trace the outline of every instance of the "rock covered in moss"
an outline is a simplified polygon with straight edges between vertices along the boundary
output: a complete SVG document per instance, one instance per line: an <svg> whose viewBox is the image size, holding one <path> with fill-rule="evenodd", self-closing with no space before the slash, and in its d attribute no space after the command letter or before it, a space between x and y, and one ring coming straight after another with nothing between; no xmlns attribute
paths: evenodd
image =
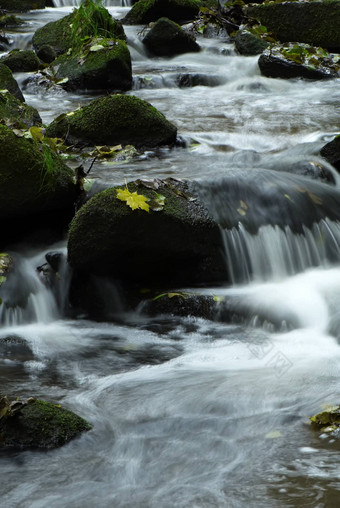
<svg viewBox="0 0 340 508"><path fill-rule="evenodd" d="M45 44L40 47L37 51L37 55L40 60L45 63L50 63L54 61L56 59L57 55L53 47L47 44Z"/></svg>
<svg viewBox="0 0 340 508"><path fill-rule="evenodd" d="M340 19L340 1L336 0L330 1L325 1L272 2L259 5L251 5L246 8L247 15L257 19L273 33L275 37L282 42L302 42L336 51L340 51L340 33L339 29Z"/></svg>
<svg viewBox="0 0 340 508"><path fill-rule="evenodd" d="M114 40L110 39L97 38L91 40L89 43L70 55L65 54L56 59L53 64L56 70L55 75L57 80L68 79L62 86L68 90L81 89L98 89L121 90L125 91L131 88L132 82L131 57L127 46L125 42L118 39Z"/></svg>
<svg viewBox="0 0 340 508"><path fill-rule="evenodd" d="M264 51L259 59L258 64L262 74L267 77L287 79L292 78L300 78L316 80L324 80L338 77L339 73L340 67L335 58L325 50L304 44L292 44L285 46L276 46Z"/></svg>
<svg viewBox="0 0 340 508"><path fill-rule="evenodd" d="M56 21L51 22L38 29L34 34L32 41L35 51L39 51L42 46L47 45L51 46L53 48L57 55L63 54L75 45L74 39L72 33L72 28L77 10L75 10L70 14ZM104 7L98 7L98 13L97 17L94 17L93 22L96 26L96 32L89 35L94 36L103 35L101 36L115 39L126 40L126 36L124 30L120 21L113 18ZM83 37L79 36L79 40Z"/></svg>
<svg viewBox="0 0 340 508"><path fill-rule="evenodd" d="M47 127L47 136L63 138L67 144L72 144L80 146L103 144L111 146L117 144L151 148L160 145L170 145L175 142L177 130L175 126L168 121L165 116L147 102L134 96L117 94L95 99L84 107L71 114L65 115L61 118L55 120Z"/></svg>
<svg viewBox="0 0 340 508"><path fill-rule="evenodd" d="M250 56L260 54L266 49L267 49L270 44L269 42L263 39L252 33L248 30L239 30L236 34L234 41L235 42L235 46L237 50L241 55Z"/></svg>
<svg viewBox="0 0 340 508"><path fill-rule="evenodd" d="M14 15L9 14L9 15L0 16L0 28L16 27L21 25L24 24L24 21L20 18Z"/></svg>
<svg viewBox="0 0 340 508"><path fill-rule="evenodd" d="M61 407L59 404L55 404L41 400L31 398L24 401L17 401L10 402L6 397L1 398L0 429L0 447L12 447L22 449L38 449L36 448L49 449L56 448L61 446L78 436L81 432L90 430L91 426L87 421L74 413Z"/></svg>
<svg viewBox="0 0 340 508"><path fill-rule="evenodd" d="M19 125L26 127L30 127L34 125L41 125L42 121L38 112L35 108L24 103L5 90L3 91L0 90L0 120L9 121L11 124L15 119Z"/></svg>
<svg viewBox="0 0 340 508"><path fill-rule="evenodd" d="M184 317L191 316L212 320L216 319L218 312L218 301L211 295L203 295L185 292L167 292L156 296L152 299L145 301L140 308L142 313L149 315L156 316L162 314L167 314Z"/></svg>
<svg viewBox="0 0 340 508"><path fill-rule="evenodd" d="M143 42L149 51L158 56L170 56L190 52L197 52L201 50L195 39L192 35L184 31L181 26L168 19L163 17L156 22L143 40Z"/></svg>
<svg viewBox="0 0 340 508"><path fill-rule="evenodd" d="M194 18L198 14L201 3L201 0L140 0L136 3L135 3L123 20L124 24L132 25L137 24L146 24L157 20L162 17L166 17L176 22L190 20Z"/></svg>
<svg viewBox="0 0 340 508"><path fill-rule="evenodd" d="M68 207L73 207L75 196L75 186L73 182L73 173L58 155L46 145L24 137L19 137L10 128L0 124L0 192L1 196L0 207L0 216L3 224L8 223L8 219L20 217L22 221L28 220L31 215L39 212L43 212L64 210Z"/></svg>
<svg viewBox="0 0 340 508"><path fill-rule="evenodd" d="M330 142L323 146L319 154L323 157L339 171L340 171L340 135L338 135Z"/></svg>
<svg viewBox="0 0 340 508"><path fill-rule="evenodd" d="M47 4L47 0L0 0L0 8L10 12L25 12L30 10L39 9L44 9Z"/></svg>
<svg viewBox="0 0 340 508"><path fill-rule="evenodd" d="M0 62L10 68L12 72L29 72L38 70L40 67L40 61L34 51L30 50L12 50L6 57L1 58Z"/></svg>
<svg viewBox="0 0 340 508"><path fill-rule="evenodd" d="M188 194L186 183L171 180L158 180L151 183L135 182L120 190L127 199L131 193L133 198L144 204L143 209L132 209L122 197L118 187L105 190L92 198L79 210L71 224L69 232L68 249L69 262L75 271L90 274L113 276L125 282L152 284L164 287L168 284L206 282L226 279L226 270L223 253L223 243L219 227L209 215L206 209L192 195Z"/></svg>
<svg viewBox="0 0 340 508"><path fill-rule="evenodd" d="M18 101L24 102L24 98L22 93L19 87L17 82L13 76L12 72L9 67L0 63L0 90L8 90Z"/></svg>

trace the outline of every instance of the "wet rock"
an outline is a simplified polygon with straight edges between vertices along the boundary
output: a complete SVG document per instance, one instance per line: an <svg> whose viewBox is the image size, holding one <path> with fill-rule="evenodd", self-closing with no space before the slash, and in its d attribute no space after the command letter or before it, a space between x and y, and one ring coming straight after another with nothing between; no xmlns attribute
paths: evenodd
<svg viewBox="0 0 340 508"><path fill-rule="evenodd" d="M168 292L159 295L153 299L145 301L142 306L141 312L153 316L163 314L167 314L185 317L190 316L213 320L217 318L218 311L217 307L218 303L214 297L209 295L203 295L185 292Z"/></svg>
<svg viewBox="0 0 340 508"><path fill-rule="evenodd" d="M128 25L145 24L155 21L162 17L166 17L176 22L184 21L193 19L198 14L201 3L201 0L140 0L136 3L135 3L123 20L123 23Z"/></svg>
<svg viewBox="0 0 340 508"><path fill-rule="evenodd" d="M246 12L248 16L258 19L276 38L282 42L286 42L293 41L306 43L335 51L340 51L340 33L338 29L340 21L340 2L336 0L334 1L314 1L292 2L272 2L259 5L251 5L246 8Z"/></svg>
<svg viewBox="0 0 340 508"><path fill-rule="evenodd" d="M40 67L40 61L34 51L30 50L13 50L6 56L0 59L0 63L5 65L10 68L12 72L26 72L37 71Z"/></svg>
<svg viewBox="0 0 340 508"><path fill-rule="evenodd" d="M56 58L57 54L54 49L51 45L45 44L40 47L36 52L38 57L41 61L45 63L49 63L53 62Z"/></svg>
<svg viewBox="0 0 340 508"><path fill-rule="evenodd" d="M69 55L65 54L56 59L53 63L56 79L63 82L63 87L68 90L84 89L101 90L107 89L111 91L116 90L130 90L132 83L131 56L125 41L100 38L96 38Z"/></svg>
<svg viewBox="0 0 340 508"><path fill-rule="evenodd" d="M0 90L8 90L18 101L24 102L24 97L19 87L17 82L13 76L12 72L9 67L0 63Z"/></svg>
<svg viewBox="0 0 340 508"><path fill-rule="evenodd" d="M16 120L16 123L21 127L27 128L36 125L41 125L42 121L40 116L37 110L31 106L29 106L21 101L15 97L9 92L0 90L0 120L11 123L15 123L14 120ZM1 74L1 68L0 71Z"/></svg>
<svg viewBox="0 0 340 508"><path fill-rule="evenodd" d="M270 50L265 50L259 59L258 63L261 73L267 77L287 79L294 78L302 78L314 80L323 80L338 77L339 67L331 58L329 58L327 53L321 56L318 48L313 48L309 46L295 45L285 47L275 47Z"/></svg>
<svg viewBox="0 0 340 508"><path fill-rule="evenodd" d="M155 181L155 188L146 187L143 183L135 182L129 184L122 197L118 187L108 189L91 198L78 212L70 225L68 245L68 257L71 267L86 278L91 274L111 276L124 282L140 283L165 287L169 284L218 281L226 279L226 270L223 253L223 243L219 228L201 204L186 192L187 186L183 183L170 181ZM144 208L132 209L124 199L127 190L143 207L149 205L149 212Z"/></svg>
<svg viewBox="0 0 340 508"><path fill-rule="evenodd" d="M60 447L71 440L80 435L80 433L91 429L91 425L85 420L69 410L63 409L59 404L55 404L41 400L31 398L22 401L18 400L10 402L6 397L2 397L0 409L0 447L5 448L11 447L22 449L48 449Z"/></svg>
<svg viewBox="0 0 340 508"><path fill-rule="evenodd" d="M311 424L313 429L325 435L335 438L339 439L340 435L340 406L330 406L322 412L310 417Z"/></svg>
<svg viewBox="0 0 340 508"><path fill-rule="evenodd" d="M75 186L73 182L73 173L56 153L46 145L40 143L32 139L17 136L13 131L4 125L0 125L0 191L2 198L0 204L0 216L3 223L8 223L10 218L20 218L25 224L31 215L38 212L61 211L68 207L73 207L75 196Z"/></svg>
<svg viewBox="0 0 340 508"><path fill-rule="evenodd" d="M270 44L269 42L255 35L247 30L239 30L236 34L234 41L236 49L241 55L250 56L260 54L266 49L267 49Z"/></svg>
<svg viewBox="0 0 340 508"><path fill-rule="evenodd" d="M62 266L65 261L65 256L63 252L57 251L53 251L46 253L45 257L47 261L52 268L55 273L59 272Z"/></svg>
<svg viewBox="0 0 340 508"><path fill-rule="evenodd" d="M331 164L340 172L340 136L338 135L330 142L323 146L321 150L320 151L320 155L323 157Z"/></svg>
<svg viewBox="0 0 340 508"><path fill-rule="evenodd" d="M0 354L2 358L19 361L22 362L34 360L34 355L31 349L27 343L24 339L15 335L11 335L9 336L0 338Z"/></svg>
<svg viewBox="0 0 340 508"><path fill-rule="evenodd" d="M1 16L0 14L0 28L3 28L16 27L21 25L24 24L24 21L18 17L14 15L7 15Z"/></svg>
<svg viewBox="0 0 340 508"><path fill-rule="evenodd" d="M48 127L46 132L48 136L53 137L63 138L65 143L79 146L94 145L98 144L111 146L119 144L124 145L133 145L137 147L155 147L160 145L175 144L177 128L167 120L162 113L145 101L136 97L117 94L95 99L88 105L76 111L72 114L65 115L53 121Z"/></svg>
<svg viewBox="0 0 340 508"><path fill-rule="evenodd" d="M152 27L143 40L144 44L150 52L157 56L173 56L179 54L190 52L197 52L201 50L195 39L192 35L184 31L181 26L168 19L163 17L158 20Z"/></svg>
<svg viewBox="0 0 340 508"><path fill-rule="evenodd" d="M44 9L47 4L47 0L0 0L0 9L3 9L9 12L25 12L30 10L39 9Z"/></svg>
<svg viewBox="0 0 340 508"><path fill-rule="evenodd" d="M80 9L75 9L72 13L56 21L51 22L38 29L34 34L32 41L34 49L38 52L42 46L48 45L53 48L57 55L63 54L75 45L71 27L74 22L77 13ZM126 40L126 36L124 30L120 21L114 19L104 7L98 6L94 14L92 20L96 27L97 33L86 34L88 36L101 35L108 38ZM84 34L78 34L77 38L80 40L86 35Z"/></svg>
<svg viewBox="0 0 340 508"><path fill-rule="evenodd" d="M184 73L186 74L181 74L176 77L176 80L179 87L186 87L205 86L214 87L223 84L226 80L225 78L217 75L199 74L194 74Z"/></svg>

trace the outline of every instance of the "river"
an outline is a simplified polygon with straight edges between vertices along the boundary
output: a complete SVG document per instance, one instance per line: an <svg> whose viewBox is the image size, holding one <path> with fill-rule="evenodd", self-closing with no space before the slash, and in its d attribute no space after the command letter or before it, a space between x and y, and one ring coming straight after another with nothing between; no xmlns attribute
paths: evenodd
<svg viewBox="0 0 340 508"><path fill-rule="evenodd" d="M0 337L17 336L26 342L20 347L3 347L0 362L1 392L20 397L34 396L63 404L91 422L94 429L60 449L46 452L0 452L0 503L2 507L43 508L141 507L146 508L338 507L340 503L340 442L313 432L307 419L328 404L339 404L340 316L340 231L338 221L325 220L300 234L270 225L261 227L255 236L242 229L225 232L226 250L234 285L200 290L211 294L229 296L248 306L248 317L230 324L195 318L158 317L148 318L136 312L113 323L99 323L81 319L65 319L60 303L67 293L67 275L65 271L59 304L37 277L36 267L43 264L46 251L65 248L66 242L34 249L21 245L15 255L21 267L20 287L30 288L25 309L14 308L3 317ZM204 51L168 59L148 58L137 35L142 27L125 27L132 58L135 87L131 93L149 101L175 123L186 147L148 152L129 163L96 162L90 174L104 184L115 184L143 177L176 177L197 180L202 187L228 177L256 178L256 174L270 175L270 181L290 182L296 178L286 171L291 165L315 163L319 149L339 131L340 103L339 79L322 82L262 78L255 57L238 56L227 39L198 39ZM54 93L28 86L23 90L27 103L38 109L45 123L91 99L89 94ZM21 15L29 23L18 31L8 32L15 48L30 47L31 34L40 26L69 13L78 2L55 0L56 7ZM204 74L214 86L178 87L178 75ZM123 17L129 8L114 1L106 3L114 17ZM325 230L332 242L332 260L324 246ZM110 296L118 310L120 304L113 289ZM224 207L211 196L211 206ZM22 85L28 75L16 75ZM338 175L329 167L338 187Z"/></svg>

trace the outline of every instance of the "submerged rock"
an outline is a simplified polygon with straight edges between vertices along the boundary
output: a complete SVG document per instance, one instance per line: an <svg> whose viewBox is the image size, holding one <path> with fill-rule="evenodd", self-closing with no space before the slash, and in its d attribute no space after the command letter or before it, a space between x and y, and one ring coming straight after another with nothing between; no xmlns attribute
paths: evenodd
<svg viewBox="0 0 340 508"><path fill-rule="evenodd" d="M95 39L91 39L89 43L70 55L65 54L54 60L53 64L56 80L64 80L63 87L68 90L83 89L90 89L94 90L98 89L121 90L127 90L131 88L132 82L131 57L125 41L100 38Z"/></svg>
<svg viewBox="0 0 340 508"><path fill-rule="evenodd" d="M82 432L91 429L91 425L85 420L71 411L62 408L59 404L55 404L41 400L30 398L24 401L17 400L10 402L6 397L2 397L0 401L0 447L6 448L11 447L22 449L33 448L51 449L59 447L76 437Z"/></svg>
<svg viewBox="0 0 340 508"><path fill-rule="evenodd" d="M18 49L12 51L4 57L0 59L0 63L5 65L10 68L12 72L28 72L37 71L40 67L40 61L34 51L30 50L16 50Z"/></svg>
<svg viewBox="0 0 340 508"><path fill-rule="evenodd" d="M340 32L338 28L340 23L340 1L336 0L332 1L321 1L273 2L247 6L246 11L247 15L257 19L273 33L275 37L282 42L290 42L288 41L301 42L321 47L335 51L340 51Z"/></svg>
<svg viewBox="0 0 340 508"><path fill-rule="evenodd" d="M149 51L155 55L160 56L171 56L188 52L196 52L200 51L200 47L193 36L182 29L181 26L172 21L164 17L158 20L152 27L148 34L144 37L143 42Z"/></svg>
<svg viewBox="0 0 340 508"><path fill-rule="evenodd" d="M201 4L201 0L140 0L136 3L135 3L123 20L123 23L128 25L141 24L146 24L157 20L162 17L166 17L176 22L190 20L194 18L198 14Z"/></svg>
<svg viewBox="0 0 340 508"><path fill-rule="evenodd" d="M225 280L227 276L223 253L223 242L219 228L209 215L206 209L193 197L186 193L186 184L170 180L164 181L154 181L154 188L137 181L129 184L126 189L111 188L101 192L92 198L79 210L70 226L68 243L68 256L71 267L77 272L82 272L86 278L91 274L110 276L128 283L141 283L165 288L167 284L206 282ZM136 209L129 207L129 201L131 206L138 205Z"/></svg>
<svg viewBox="0 0 340 508"><path fill-rule="evenodd" d="M150 148L162 145L171 145L175 143L177 131L176 127L167 120L165 116L147 102L134 96L116 94L94 100L88 105L74 112L55 119L48 127L46 132L48 136L53 137L63 138L65 143L79 146L94 145L133 145L137 147L146 147Z"/></svg>
<svg viewBox="0 0 340 508"><path fill-rule="evenodd" d="M1 63L0 64L0 90L8 90L18 101L24 102L24 97L19 87L17 82L13 76L12 72L9 67Z"/></svg>

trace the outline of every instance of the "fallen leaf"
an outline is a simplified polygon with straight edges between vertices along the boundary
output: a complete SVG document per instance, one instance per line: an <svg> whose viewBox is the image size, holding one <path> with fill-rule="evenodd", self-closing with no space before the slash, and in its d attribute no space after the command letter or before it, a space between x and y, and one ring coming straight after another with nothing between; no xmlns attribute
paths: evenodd
<svg viewBox="0 0 340 508"><path fill-rule="evenodd" d="M127 188L125 189L117 189L117 198L122 201L125 201L126 203L132 210L139 209L146 210L144 211L149 212L149 205L147 204L148 198L143 195L136 192L131 193Z"/></svg>

